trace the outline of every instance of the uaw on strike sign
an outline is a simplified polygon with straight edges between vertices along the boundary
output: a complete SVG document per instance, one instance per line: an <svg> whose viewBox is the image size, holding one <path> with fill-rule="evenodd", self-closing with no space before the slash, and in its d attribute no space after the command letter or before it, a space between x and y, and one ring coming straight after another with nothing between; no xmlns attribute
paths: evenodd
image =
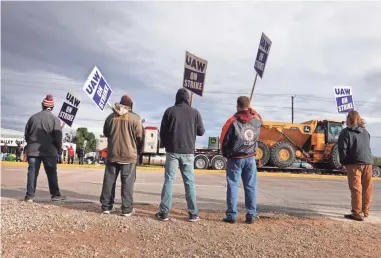
<svg viewBox="0 0 381 258"><path fill-rule="evenodd" d="M337 109L338 113L347 113L356 109L355 108L353 97L352 87L350 86L342 86L340 87L334 87L336 104L337 104Z"/></svg>
<svg viewBox="0 0 381 258"><path fill-rule="evenodd" d="M81 100L73 94L69 92L68 92L66 96L66 98L58 115L58 119L59 118L66 124L71 127L78 110Z"/></svg>
<svg viewBox="0 0 381 258"><path fill-rule="evenodd" d="M90 74L87 79L83 87L83 89L85 92L99 108L103 111L105 106L108 102L112 93L112 90L106 81L104 77L96 66L95 66Z"/></svg>
<svg viewBox="0 0 381 258"><path fill-rule="evenodd" d="M258 50L254 66L254 68L259 76L262 78L270 50L272 42L271 41L263 32L262 34Z"/></svg>
<svg viewBox="0 0 381 258"><path fill-rule="evenodd" d="M186 51L184 68L183 87L196 94L202 97L203 95L204 86L207 66L207 61L200 58Z"/></svg>

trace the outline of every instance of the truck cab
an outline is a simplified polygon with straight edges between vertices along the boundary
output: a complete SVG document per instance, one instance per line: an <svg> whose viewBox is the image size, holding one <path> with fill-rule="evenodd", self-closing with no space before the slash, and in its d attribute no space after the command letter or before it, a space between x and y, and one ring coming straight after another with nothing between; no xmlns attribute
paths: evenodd
<svg viewBox="0 0 381 258"><path fill-rule="evenodd" d="M311 150L313 151L312 160L319 166L326 164L329 164L330 167L336 169L340 169L341 167L338 150L338 140L340 133L343 129L344 123L343 121L324 120L322 121L318 121L313 136L312 135Z"/></svg>

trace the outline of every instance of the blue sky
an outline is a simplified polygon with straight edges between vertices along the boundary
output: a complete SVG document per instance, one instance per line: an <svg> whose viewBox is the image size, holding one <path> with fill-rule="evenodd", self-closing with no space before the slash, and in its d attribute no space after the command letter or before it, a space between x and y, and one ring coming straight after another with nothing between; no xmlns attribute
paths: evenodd
<svg viewBox="0 0 381 258"><path fill-rule="evenodd" d="M371 135L381 137L381 87L381 35L379 31L381 24L381 2L352 2L348 3L310 2L289 3L285 2L114 2L1 2L1 9L1 113L2 127L22 131L29 116L39 111L41 100L50 92L55 98L57 115L68 90L83 99L72 129L85 125L98 136L101 132L104 119L110 113L108 108L102 113L83 92L82 87L94 64L101 70L113 90L112 103L118 102L123 94L128 94L133 98L135 111L145 118L148 125L159 125L162 115L166 108L174 104L176 91L181 87L186 50L208 61L204 97L195 97L193 106L200 110L206 127L206 135L198 139L198 146L205 145L208 137L219 135L222 126L228 117L234 113L236 98L241 95L249 95L255 74L253 67L261 33L265 33L273 41L263 79L258 79L253 104L265 119L291 122L291 95L295 95L295 122L301 122L313 119L344 119L343 115L336 115L333 87L337 85L351 85L353 89L356 107L365 118ZM372 149L374 154L381 155L381 138L372 137Z"/></svg>

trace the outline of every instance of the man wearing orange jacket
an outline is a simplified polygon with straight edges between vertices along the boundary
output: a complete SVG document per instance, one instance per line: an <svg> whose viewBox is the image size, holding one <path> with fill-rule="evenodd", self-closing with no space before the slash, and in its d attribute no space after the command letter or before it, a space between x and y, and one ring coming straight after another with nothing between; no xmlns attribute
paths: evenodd
<svg viewBox="0 0 381 258"><path fill-rule="evenodd" d="M226 175L227 179L227 206L226 215L223 221L229 223L235 223L237 219L238 213L237 207L238 203L238 193L240 178L242 177L245 195L246 219L246 224L252 224L257 214L256 205L256 179L257 169L255 157L256 149L262 123L262 117L252 108L249 97L242 96L237 99L237 111L234 116L227 120L221 132L220 140L221 152L227 159Z"/></svg>

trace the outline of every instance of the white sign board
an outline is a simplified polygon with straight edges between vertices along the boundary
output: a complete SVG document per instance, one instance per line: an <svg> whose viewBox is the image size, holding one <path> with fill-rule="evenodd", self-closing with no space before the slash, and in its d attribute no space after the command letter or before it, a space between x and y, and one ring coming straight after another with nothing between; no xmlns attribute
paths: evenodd
<svg viewBox="0 0 381 258"><path fill-rule="evenodd" d="M202 97L203 96L204 86L206 74L207 66L208 62L205 60L190 53L186 51L184 67L183 83L183 87L195 94Z"/></svg>
<svg viewBox="0 0 381 258"><path fill-rule="evenodd" d="M26 141L22 138L0 138L0 145L3 146L6 144L10 147L17 147L19 143L21 147L22 147L26 145Z"/></svg>
<svg viewBox="0 0 381 258"><path fill-rule="evenodd" d="M256 59L255 61L254 68L259 76L262 78L263 78L264 71L268 57L272 43L272 41L263 33L262 33L259 46L257 53Z"/></svg>
<svg viewBox="0 0 381 258"><path fill-rule="evenodd" d="M81 100L76 96L72 93L68 92L66 96L66 98L58 115L58 119L59 118L66 124L71 127L78 111L79 106L81 102Z"/></svg>
<svg viewBox="0 0 381 258"><path fill-rule="evenodd" d="M83 87L83 89L85 92L101 110L102 111L103 111L105 106L108 102L112 93L112 90L107 82L104 77L96 66L95 66L90 74L87 79Z"/></svg>
<svg viewBox="0 0 381 258"><path fill-rule="evenodd" d="M342 113L347 113L356 109L354 104L352 87L350 86L335 86L334 88L336 105L337 107L337 112L341 114Z"/></svg>

